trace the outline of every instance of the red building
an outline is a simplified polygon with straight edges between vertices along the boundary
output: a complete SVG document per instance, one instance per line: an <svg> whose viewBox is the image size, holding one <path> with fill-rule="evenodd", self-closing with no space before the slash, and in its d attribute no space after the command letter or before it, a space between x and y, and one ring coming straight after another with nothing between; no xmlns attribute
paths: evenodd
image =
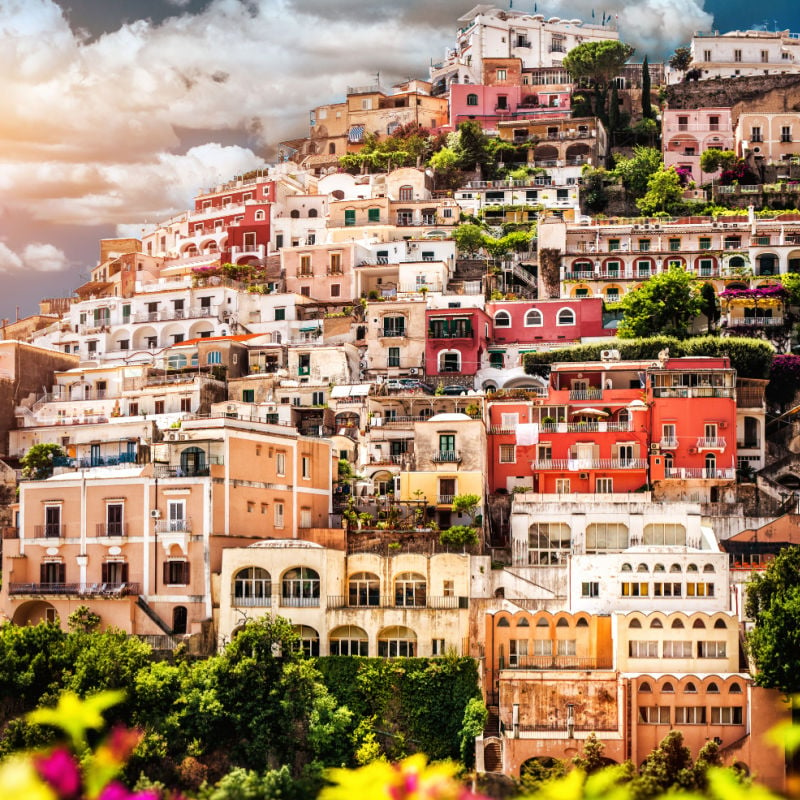
<svg viewBox="0 0 800 800"><path fill-rule="evenodd" d="M698 499L712 502L720 499L720 487L735 481L737 461L736 420L736 374L728 358L681 358L664 360L648 368L648 404L650 408L651 454L651 480L664 495L683 493L690 487L698 494Z"/></svg>
<svg viewBox="0 0 800 800"><path fill-rule="evenodd" d="M587 338L613 337L616 332L613 328L603 328L603 299L598 297L581 299L530 301L500 301L487 303L486 310L493 320L492 343L498 345L508 343L533 344L558 343L562 344L566 341L580 341Z"/></svg>
<svg viewBox="0 0 800 800"><path fill-rule="evenodd" d="M481 308L467 308L451 309L442 309L426 310L427 329L425 369L427 377L437 379L444 383L454 383L473 388L475 376L481 365L481 358L488 346L491 327L491 319Z"/></svg>

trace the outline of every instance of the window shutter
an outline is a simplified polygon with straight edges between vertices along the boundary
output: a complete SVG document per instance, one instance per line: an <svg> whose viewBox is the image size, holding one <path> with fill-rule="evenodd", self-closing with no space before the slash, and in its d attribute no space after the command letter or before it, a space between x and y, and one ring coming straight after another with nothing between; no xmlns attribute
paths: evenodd
<svg viewBox="0 0 800 800"><path fill-rule="evenodd" d="M65 584L66 580L65 581L66 575L65 564L61 563L63 564L58 564L57 569L57 583Z"/></svg>
<svg viewBox="0 0 800 800"><path fill-rule="evenodd" d="M126 563L122 565L121 576L123 583L127 583L129 578L128 579L129 571L129 565Z"/></svg>
<svg viewBox="0 0 800 800"><path fill-rule="evenodd" d="M109 583L108 576L108 563L103 563L101 567L101 583Z"/></svg>
<svg viewBox="0 0 800 800"><path fill-rule="evenodd" d="M46 566L43 562L40 566L40 583L44 584L47 583Z"/></svg>
<svg viewBox="0 0 800 800"><path fill-rule="evenodd" d="M188 561L182 562L182 583L187 585L190 581L190 565Z"/></svg>
<svg viewBox="0 0 800 800"><path fill-rule="evenodd" d="M163 581L164 585L168 585L170 583L169 578L170 576L169 572L170 566L170 562L164 562L163 567Z"/></svg>

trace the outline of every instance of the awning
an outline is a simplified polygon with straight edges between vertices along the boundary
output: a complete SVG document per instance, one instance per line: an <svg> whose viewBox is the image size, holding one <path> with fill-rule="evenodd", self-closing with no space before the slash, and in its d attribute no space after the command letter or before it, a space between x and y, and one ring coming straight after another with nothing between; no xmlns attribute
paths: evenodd
<svg viewBox="0 0 800 800"><path fill-rule="evenodd" d="M574 415L585 414L606 417L610 415L606 412L595 408L588 407L584 408L576 409L571 412Z"/></svg>
<svg viewBox="0 0 800 800"><path fill-rule="evenodd" d="M352 143L359 143L362 141L365 129L365 125L354 125L350 127L348 135L348 141Z"/></svg>
<svg viewBox="0 0 800 800"><path fill-rule="evenodd" d="M338 385L332 387L330 395L331 399L340 399L348 397L368 396L371 385L369 384L358 384L356 385Z"/></svg>
<svg viewBox="0 0 800 800"><path fill-rule="evenodd" d="M299 328L300 332L308 332L321 331L321 327L319 325L315 325L313 326L307 327L303 327Z"/></svg>
<svg viewBox="0 0 800 800"><path fill-rule="evenodd" d="M489 347L487 352L494 353L504 353L506 352L506 348L498 347Z"/></svg>

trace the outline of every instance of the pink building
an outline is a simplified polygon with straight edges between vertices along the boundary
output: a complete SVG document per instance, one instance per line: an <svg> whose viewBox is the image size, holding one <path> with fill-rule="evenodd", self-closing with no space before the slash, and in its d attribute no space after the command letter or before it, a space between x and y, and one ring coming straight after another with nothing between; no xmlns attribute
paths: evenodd
<svg viewBox="0 0 800 800"><path fill-rule="evenodd" d="M308 297L318 301L343 302L350 302L354 295L354 270L355 246L350 243L328 244L294 248L286 248L281 251L281 264L285 277L286 291Z"/></svg>
<svg viewBox="0 0 800 800"><path fill-rule="evenodd" d="M499 122L520 119L548 119L569 117L571 113L570 104L570 86L530 86L454 84L450 88L450 120L453 127L465 121L476 120L485 129L496 130Z"/></svg>
<svg viewBox="0 0 800 800"><path fill-rule="evenodd" d="M481 365L481 357L487 348L490 334L490 317L481 309L471 308L439 309L427 311L427 335L425 369L427 377L442 379L442 382L461 384L473 388L474 378Z"/></svg>
<svg viewBox="0 0 800 800"><path fill-rule="evenodd" d="M703 173L700 168L700 155L708 149L734 150L734 134L730 108L715 108L685 109L664 109L662 120L662 134L664 161L666 168L673 166L678 170L689 174L689 179L699 183L711 181L712 173Z"/></svg>

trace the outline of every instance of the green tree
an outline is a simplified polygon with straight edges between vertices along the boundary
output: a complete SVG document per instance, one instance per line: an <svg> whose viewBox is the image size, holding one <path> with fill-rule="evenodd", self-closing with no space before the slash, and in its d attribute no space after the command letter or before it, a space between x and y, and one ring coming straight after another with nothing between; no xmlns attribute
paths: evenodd
<svg viewBox="0 0 800 800"><path fill-rule="evenodd" d="M720 319L720 304L715 290L712 284L707 283L702 286L700 293L701 297L701 312L706 316L708 333L711 334L717 321Z"/></svg>
<svg viewBox="0 0 800 800"><path fill-rule="evenodd" d="M800 673L797 667L797 655L800 650L800 626L796 623L800 616L800 546L791 546L781 550L762 573L754 575L747 587L746 614L755 623L747 638L748 649L756 664L758 670L754 680L758 686L777 689L787 694L800 693Z"/></svg>
<svg viewBox="0 0 800 800"><path fill-rule="evenodd" d="M564 57L563 65L575 81L586 80L592 89L595 97L594 114L604 120L607 119L605 105L609 83L620 73L623 66L634 53L634 48L620 41L581 42Z"/></svg>
<svg viewBox="0 0 800 800"><path fill-rule="evenodd" d="M489 166L491 160L489 139L478 122L468 121L458 125L458 143L456 148L459 158L458 167L465 171L472 171L481 170L484 178L491 178L494 170Z"/></svg>
<svg viewBox="0 0 800 800"><path fill-rule="evenodd" d="M681 202L683 193L680 177L673 166L666 168L662 166L649 177L647 185L647 191L644 196L635 201L642 213L649 216L655 214L665 214Z"/></svg>
<svg viewBox="0 0 800 800"><path fill-rule="evenodd" d="M617 85L616 82L612 83L609 102L608 119L608 129L613 137L614 132L619 131L620 125L619 100Z"/></svg>
<svg viewBox="0 0 800 800"><path fill-rule="evenodd" d="M478 537L476 529L471 526L457 525L441 531L440 534L440 543L444 545L456 547L463 547L475 545L478 541Z"/></svg>
<svg viewBox="0 0 800 800"><path fill-rule="evenodd" d="M700 297L694 285L692 276L678 267L673 266L668 271L652 276L640 287L631 291L623 297L620 305L623 311L623 317L619 325L618 334L621 338L647 337L662 333L679 337L685 336L693 318L700 312Z"/></svg>
<svg viewBox="0 0 800 800"><path fill-rule="evenodd" d="M24 477L39 480L47 478L53 474L54 462L57 458L63 458L65 454L63 449L59 445L52 443L40 443L32 446L20 460Z"/></svg>
<svg viewBox="0 0 800 800"><path fill-rule="evenodd" d="M434 185L436 189L457 189L461 184L461 173L459 167L460 158L456 150L448 146L444 146L432 155L428 162L430 167L434 170Z"/></svg>
<svg viewBox="0 0 800 800"><path fill-rule="evenodd" d="M473 697L468 701L464 711L460 736L460 753L462 761L467 768L474 766L475 750L475 738L483 733L488 719L488 711L481 697Z"/></svg>
<svg viewBox="0 0 800 800"><path fill-rule="evenodd" d="M625 187L634 199L641 198L647 193L649 178L663 166L662 155L658 149L637 145L634 149L632 157L617 157L614 167L610 174L621 179Z"/></svg>
<svg viewBox="0 0 800 800"><path fill-rule="evenodd" d="M463 495L457 495L453 498L452 511L456 514L469 516L471 524L473 524L478 513L480 506L481 499L479 495L475 494L465 494Z"/></svg>
<svg viewBox="0 0 800 800"><path fill-rule="evenodd" d="M485 241L485 233L478 225L470 224L463 224L456 227L452 235L457 249L459 253L464 255L473 256L477 254L483 249Z"/></svg>
<svg viewBox="0 0 800 800"><path fill-rule="evenodd" d="M707 149L700 155L700 164L701 170L705 173L714 173L721 169L728 170L733 168L739 159L734 151L726 150Z"/></svg>
<svg viewBox="0 0 800 800"><path fill-rule="evenodd" d="M642 105L642 115L644 119L649 119L653 117L653 113L651 101L651 80L647 55L645 55L642 65L642 95L641 99Z"/></svg>
<svg viewBox="0 0 800 800"><path fill-rule="evenodd" d="M668 63L671 68L685 73L689 68L692 62L692 56L690 46L681 46L676 48Z"/></svg>

